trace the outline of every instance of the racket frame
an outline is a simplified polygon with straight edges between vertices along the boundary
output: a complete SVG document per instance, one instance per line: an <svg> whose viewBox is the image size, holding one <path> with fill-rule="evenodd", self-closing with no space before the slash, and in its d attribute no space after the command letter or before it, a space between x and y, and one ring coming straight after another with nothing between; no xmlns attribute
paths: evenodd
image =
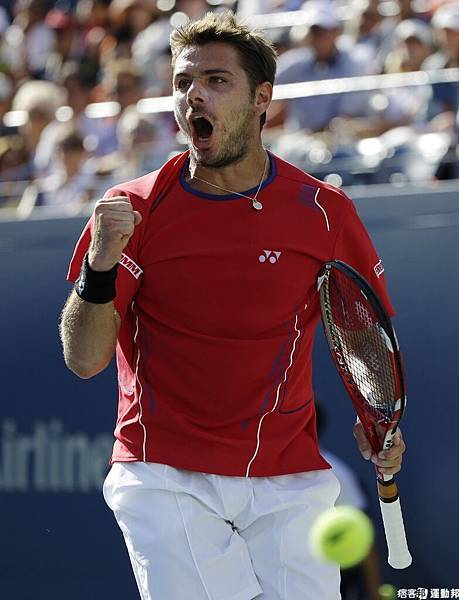
<svg viewBox="0 0 459 600"><path fill-rule="evenodd" d="M376 455L382 450L389 449L393 444L393 440L406 406L406 389L404 371L398 341L389 316L376 293L367 281L351 266L339 260L333 260L326 263L321 270L318 277L318 287L322 320L328 345L335 365L361 422L373 451ZM325 292L333 269L337 269L356 284L364 297L370 304L380 322L390 353L396 387L396 396L395 409L391 419L369 404L353 379L340 350L341 344L329 325L331 308L328 296ZM412 561L407 544L398 490L394 476L381 474L375 464L379 500L389 553L388 562L393 568L402 569L408 567ZM384 432L382 439L376 430L377 424Z"/></svg>

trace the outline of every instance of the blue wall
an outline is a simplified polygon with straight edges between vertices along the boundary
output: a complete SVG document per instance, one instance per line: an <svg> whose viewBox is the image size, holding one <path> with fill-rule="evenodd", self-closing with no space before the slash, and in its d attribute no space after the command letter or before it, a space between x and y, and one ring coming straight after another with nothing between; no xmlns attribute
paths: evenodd
<svg viewBox="0 0 459 600"><path fill-rule="evenodd" d="M69 290L64 278L70 254L84 221L80 219L34 220L23 222L0 222L0 305L2 342L0 353L1 396L0 411L0 501L2 521L0 540L0 596L2 600L109 598L113 600L135 599L137 594L122 536L99 491L106 470L116 412L116 379L113 367L93 380L81 382L64 367L57 331L58 316ZM374 192L356 189L351 192L385 264L390 293L397 309L396 326L405 358L409 397L404 432L409 448L399 480L408 535L414 561L411 568L398 572L384 566L384 579L400 587L459 587L458 459L457 376L459 362L457 312L459 285L459 209L458 190L446 187L438 191L418 191L416 195L387 188ZM386 556L374 486L373 466L360 459L352 435L353 413L332 366L320 331L315 354L315 385L330 417L323 445L351 463L369 490L383 563Z"/></svg>

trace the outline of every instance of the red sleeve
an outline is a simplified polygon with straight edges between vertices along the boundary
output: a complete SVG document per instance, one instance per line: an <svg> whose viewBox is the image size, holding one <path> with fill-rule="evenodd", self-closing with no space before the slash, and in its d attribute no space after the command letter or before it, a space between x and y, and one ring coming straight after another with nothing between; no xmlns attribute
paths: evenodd
<svg viewBox="0 0 459 600"><path fill-rule="evenodd" d="M390 317L394 315L395 311L392 305L388 293L384 273L384 268L382 260L377 253L366 229L359 217L353 203L349 200L349 211L345 218L335 244L333 259L340 260L348 264L358 271L368 282L372 287L380 298Z"/></svg>
<svg viewBox="0 0 459 600"><path fill-rule="evenodd" d="M143 272L137 257L138 240L141 228L137 226L135 231L124 250L119 266L116 282L116 296L114 300L115 307L122 319L141 284ZM94 215L92 215L85 227L75 247L70 263L67 275L67 280L73 282L78 279L84 257L88 250L90 245L94 221ZM133 205L137 209L137 202L126 192L119 190L109 190L105 195L106 198L123 195L129 197Z"/></svg>

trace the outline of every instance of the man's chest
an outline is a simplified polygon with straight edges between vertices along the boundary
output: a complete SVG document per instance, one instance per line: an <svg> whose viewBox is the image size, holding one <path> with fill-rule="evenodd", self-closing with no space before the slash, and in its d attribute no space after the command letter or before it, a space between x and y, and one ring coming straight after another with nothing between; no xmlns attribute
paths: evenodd
<svg viewBox="0 0 459 600"><path fill-rule="evenodd" d="M315 298L317 273L330 251L330 240L318 215L301 213L295 219L284 214L281 219L254 213L247 221L228 210L224 218L215 211L212 218L195 213L159 228L143 249L143 281L137 296L137 303L155 319L197 331L207 335L255 335L275 330Z"/></svg>

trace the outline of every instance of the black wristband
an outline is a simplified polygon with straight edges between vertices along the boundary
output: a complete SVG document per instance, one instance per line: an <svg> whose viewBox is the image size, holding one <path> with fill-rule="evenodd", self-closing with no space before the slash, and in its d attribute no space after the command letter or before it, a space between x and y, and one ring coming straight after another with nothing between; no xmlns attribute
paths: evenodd
<svg viewBox="0 0 459 600"><path fill-rule="evenodd" d="M75 283L74 289L79 297L84 300L96 304L104 304L113 300L116 295L116 280L118 268L118 262L113 268L108 271L94 271L89 265L87 253L83 261L79 278Z"/></svg>

